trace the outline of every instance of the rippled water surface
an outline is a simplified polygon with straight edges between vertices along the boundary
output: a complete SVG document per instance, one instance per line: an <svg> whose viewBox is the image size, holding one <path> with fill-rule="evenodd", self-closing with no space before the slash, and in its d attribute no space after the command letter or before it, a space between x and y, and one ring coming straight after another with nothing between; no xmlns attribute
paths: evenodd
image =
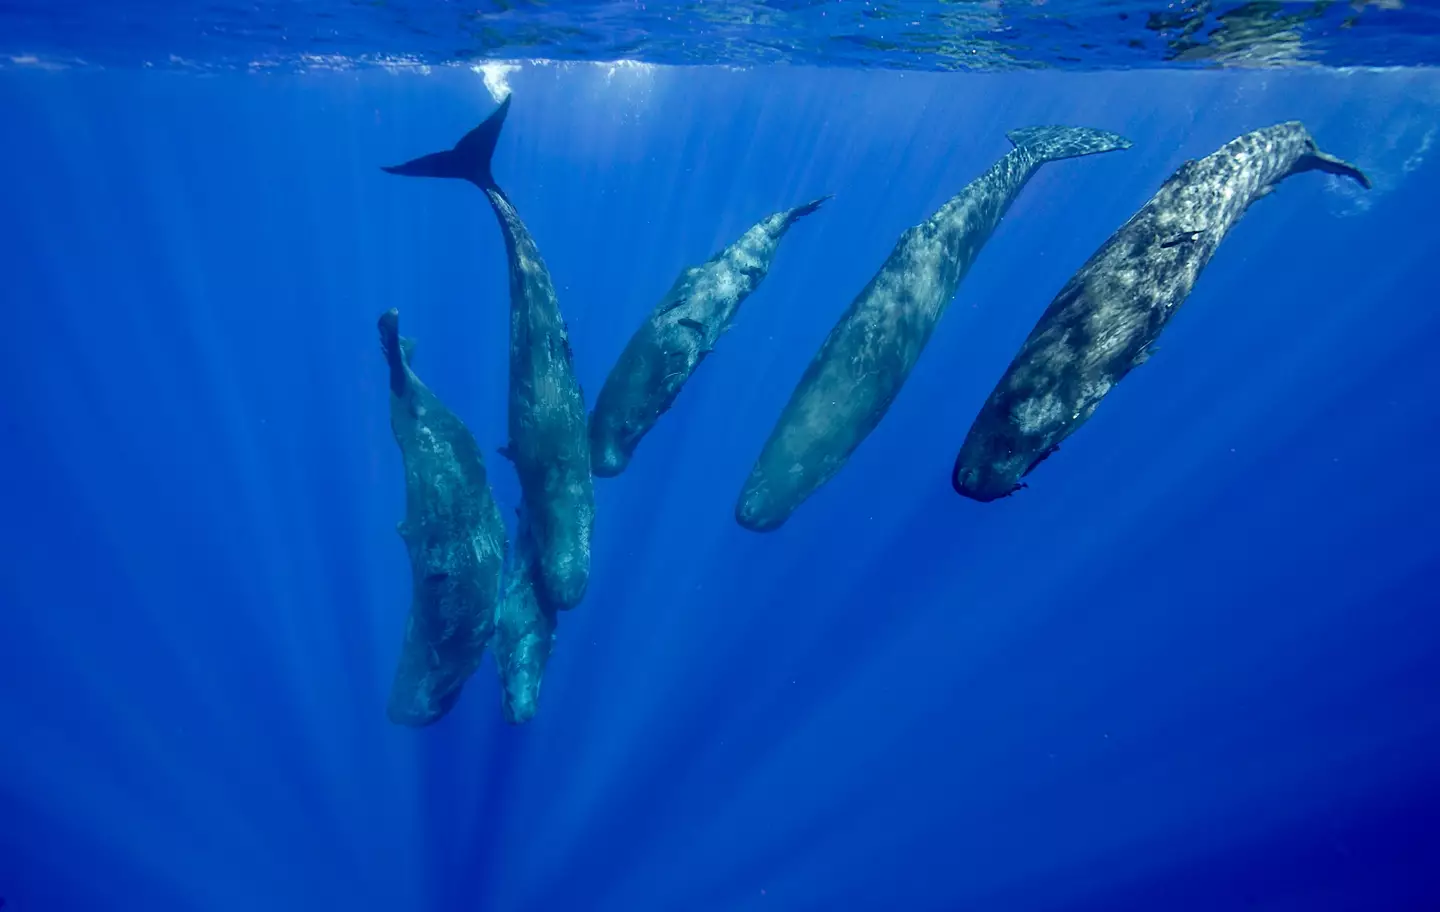
<svg viewBox="0 0 1440 912"><path fill-rule="evenodd" d="M637 60L651 63L749 65L777 63L938 70L1033 68L1082 69L1155 66L1414 66L1440 63L1440 14L1433 3L1399 0L1156 3L1131 0L694 0L683 2L616 0L454 2L450 0L267 0L263 2L207 2L154 0L93 4L64 0L10 0L0 8L0 53L62 65L237 66L285 67L442 64L480 59Z"/></svg>

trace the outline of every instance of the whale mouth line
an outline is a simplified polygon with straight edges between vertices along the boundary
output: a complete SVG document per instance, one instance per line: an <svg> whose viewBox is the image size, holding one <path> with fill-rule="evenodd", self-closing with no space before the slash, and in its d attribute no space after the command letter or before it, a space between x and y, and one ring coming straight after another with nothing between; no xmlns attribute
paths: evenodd
<svg viewBox="0 0 1440 912"><path fill-rule="evenodd" d="M735 514L736 521L743 527L751 531L763 533L773 531L783 525L787 518L788 514L778 516L765 510L759 505L751 504L748 499L742 501L737 507Z"/></svg>
<svg viewBox="0 0 1440 912"><path fill-rule="evenodd" d="M981 503L988 503L1009 497L1029 485L1009 474L996 472L983 467L968 466L958 463L952 471L952 487L959 495ZM1042 460L1036 459L1035 464Z"/></svg>
<svg viewBox="0 0 1440 912"><path fill-rule="evenodd" d="M783 524L783 521L774 519L756 520L747 518L738 520L741 526L751 531L761 533L770 532L776 530Z"/></svg>

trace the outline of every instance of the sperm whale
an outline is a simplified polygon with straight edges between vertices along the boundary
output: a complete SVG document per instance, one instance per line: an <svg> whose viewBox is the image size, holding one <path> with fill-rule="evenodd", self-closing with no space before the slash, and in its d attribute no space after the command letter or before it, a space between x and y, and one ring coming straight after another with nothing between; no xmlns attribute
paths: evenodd
<svg viewBox="0 0 1440 912"><path fill-rule="evenodd" d="M1092 416L1102 399L1133 369L1146 361L1156 339L1178 311L1226 234L1253 204L1290 175L1317 170L1346 177L1369 189L1370 181L1360 168L1322 152L1301 122L1286 122L1241 135L1207 157L1182 164L1153 197L1107 240L1056 295L981 408L964 439L952 471L952 486L962 495L983 502L1006 496L1024 486L1021 480Z"/></svg>
<svg viewBox="0 0 1440 912"><path fill-rule="evenodd" d="M397 175L462 179L483 190L500 226L507 252L510 292L509 442L503 452L515 464L537 553L538 583L548 604L567 610L582 601L588 582L595 500L584 398L576 378L568 335L551 279L535 241L514 206L492 175L491 160L513 96L508 96L490 116L451 148L381 170Z"/></svg>
<svg viewBox="0 0 1440 912"><path fill-rule="evenodd" d="M841 317L799 381L754 466L736 505L736 520L746 528L761 532L776 529L808 498L841 470L853 452L881 421L912 370L938 322L978 254L1031 176L1045 162L1129 148L1130 141L1113 133L1083 127L1036 126L1007 133L1015 147L925 221L903 233L886 261Z"/></svg>
<svg viewBox="0 0 1440 912"><path fill-rule="evenodd" d="M681 389L735 319L740 306L768 275L782 238L798 219L815 211L827 198L823 198L767 217L705 263L684 270L641 327L633 335L602 387L591 415L589 425L594 474L604 477L619 475L629 463L638 444L675 401Z"/></svg>
<svg viewBox="0 0 1440 912"><path fill-rule="evenodd" d="M399 335L399 313L392 308L378 319L381 346L389 371L391 427L403 459L406 483L406 516L397 529L407 548L412 568L412 604L386 714L397 724L423 726L438 720L453 707L466 680L476 669L492 635L506 548L505 524L491 493L481 450L464 424L419 380L411 366L415 343Z"/></svg>
<svg viewBox="0 0 1440 912"><path fill-rule="evenodd" d="M496 613L493 649L502 693L502 711L507 722L518 725L530 720L537 711L543 675L553 647L557 620L555 611L545 603L535 584L535 565L534 544L522 509L511 562Z"/></svg>

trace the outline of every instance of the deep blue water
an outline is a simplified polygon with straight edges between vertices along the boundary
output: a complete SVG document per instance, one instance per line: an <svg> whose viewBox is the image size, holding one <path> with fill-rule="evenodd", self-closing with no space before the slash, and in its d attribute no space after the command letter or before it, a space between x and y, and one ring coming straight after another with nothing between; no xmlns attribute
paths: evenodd
<svg viewBox="0 0 1440 912"><path fill-rule="evenodd" d="M600 480L591 592L562 622L536 720L506 726L489 658L448 718L422 731L389 725L383 711L409 600L409 564L395 529L405 498L373 322L393 305L418 341L417 371L476 432L508 515L519 489L504 461L507 309L503 246L481 195L463 184L392 179L376 168L449 143L494 107L479 75L463 71L283 74L11 69L0 74L0 303L0 461L0 893L11 910L1002 910L1416 910L1440 908L1440 486L1435 231L1440 80L1432 71L932 75L828 69L692 70L584 65L522 67L494 169L540 244L568 318L579 376L591 400L627 338L673 280L766 214L833 191L835 201L791 230L768 279L618 480ZM948 471L971 419L1042 310L1078 266L1181 164L1248 130L1293 118L1376 179L1368 195L1319 173L1292 177L1235 228L1150 359L1014 498L982 505L954 495ZM804 365L900 235L1006 152L1006 129L1052 121L1107 127L1135 140L1133 150L1044 166L984 250L890 414L843 471L775 534L754 535L732 519L739 488Z"/></svg>

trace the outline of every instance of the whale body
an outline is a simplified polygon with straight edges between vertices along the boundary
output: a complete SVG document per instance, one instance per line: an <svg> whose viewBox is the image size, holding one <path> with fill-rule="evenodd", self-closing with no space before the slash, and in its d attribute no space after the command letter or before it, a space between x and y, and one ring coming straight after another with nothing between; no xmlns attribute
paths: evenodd
<svg viewBox="0 0 1440 912"><path fill-rule="evenodd" d="M777 529L800 505L841 470L853 452L878 425L902 387L964 277L1010 205L1039 167L1049 161L1129 148L1129 140L1109 132L1084 127L1042 126L1016 130L1006 134L1015 147L922 223L904 232L880 269L844 313L801 378L763 448L737 502L735 517L742 526L760 532Z"/></svg>
<svg viewBox="0 0 1440 912"><path fill-rule="evenodd" d="M406 481L406 516L396 529L405 543L412 568L412 603L387 710L390 721L419 727L437 721L453 707L466 680L476 670L492 634L506 551L506 531L490 488L481 450L465 425L418 379L411 366L414 343L399 336L398 312L392 308L378 319L381 347L389 369L391 429L401 451Z"/></svg>
<svg viewBox="0 0 1440 912"><path fill-rule="evenodd" d="M1129 372L1148 358L1153 343L1180 308L1226 234L1253 204L1289 176L1314 169L1348 177L1368 189L1371 181L1357 167L1321 152L1301 122L1286 122L1240 136L1204 158L1182 164L1147 203L1116 231L1062 288L1036 324L971 425L953 466L952 485L959 494L985 503L1008 495L1024 486L1022 479L1090 418L1102 400Z"/></svg>
<svg viewBox="0 0 1440 912"><path fill-rule="evenodd" d="M537 710L544 671L554 645L556 622L556 611L546 603L536 584L535 548L523 510L511 562L496 612L493 650L501 688L503 716L512 724L521 724L533 718Z"/></svg>
<svg viewBox="0 0 1440 912"><path fill-rule="evenodd" d="M740 306L767 276L783 237L796 220L817 210L825 198L766 217L705 263L684 270L654 310L629 341L597 397L589 425L594 474L603 477L617 476L629 463L638 444L674 402L681 389L735 319Z"/></svg>
<svg viewBox="0 0 1440 912"><path fill-rule="evenodd" d="M509 441L502 453L515 464L536 549L537 581L549 604L563 611L580 603L587 588L594 512L593 477L583 396L576 378L568 335L551 278L532 235L491 173L491 158L512 99L509 95L497 110L450 149L381 169L396 175L462 179L482 189L497 219L506 247L510 289Z"/></svg>

